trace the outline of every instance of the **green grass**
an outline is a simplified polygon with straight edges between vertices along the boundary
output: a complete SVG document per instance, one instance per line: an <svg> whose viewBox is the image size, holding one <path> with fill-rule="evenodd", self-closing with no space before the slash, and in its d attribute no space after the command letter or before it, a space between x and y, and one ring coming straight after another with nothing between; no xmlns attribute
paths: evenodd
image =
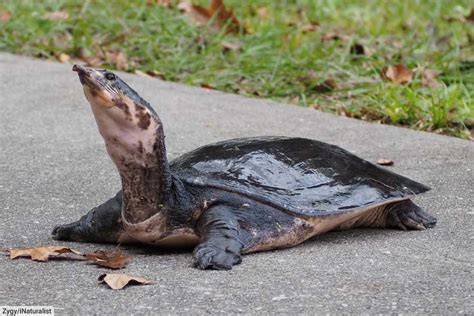
<svg viewBox="0 0 474 316"><path fill-rule="evenodd" d="M52 59L60 52L77 57L84 51L93 56L108 50L123 50L127 55L129 72L157 70L168 80L195 85L206 83L220 90L273 99L367 120L400 125L467 138L474 137L474 23L458 20L469 13L471 0L402 0L398 1L352 0L261 0L251 1L225 0L226 5L233 9L238 19L246 26L247 34L212 33L207 27L198 26L175 7L167 8L141 1L114 0L110 1L82 1L51 0L35 1L5 0L0 3L0 11L11 11L12 17L7 21L0 21L0 50ZM410 84L400 85L381 79L381 68L401 62L410 68L428 68L441 72L438 81L442 84L438 89L423 87L419 73ZM67 20L53 21L42 18L46 13L64 9L71 15ZM370 54L356 55L350 52L355 42L370 50ZM318 22L321 27L315 32L303 32L302 27L310 22ZM320 40L327 32L340 32L342 39L325 41ZM222 42L240 43L240 50L223 51ZM323 90L320 84L330 78L336 87ZM263 7L268 10L267 19L259 17L256 10ZM97 60L96 66L114 68L114 64ZM198 1L194 2L207 6L207 1Z"/></svg>

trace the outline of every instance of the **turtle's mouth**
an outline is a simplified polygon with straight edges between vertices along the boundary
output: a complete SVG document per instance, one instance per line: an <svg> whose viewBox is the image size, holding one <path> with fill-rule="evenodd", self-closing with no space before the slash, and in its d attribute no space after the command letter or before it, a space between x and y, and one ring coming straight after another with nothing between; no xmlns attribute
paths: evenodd
<svg viewBox="0 0 474 316"><path fill-rule="evenodd" d="M106 81L103 75L100 71L90 68L75 64L72 69L73 71L77 72L81 83L84 89L84 93L91 104L95 104L100 105L106 108L109 108L114 106L112 101L115 94L110 87L108 89Z"/></svg>

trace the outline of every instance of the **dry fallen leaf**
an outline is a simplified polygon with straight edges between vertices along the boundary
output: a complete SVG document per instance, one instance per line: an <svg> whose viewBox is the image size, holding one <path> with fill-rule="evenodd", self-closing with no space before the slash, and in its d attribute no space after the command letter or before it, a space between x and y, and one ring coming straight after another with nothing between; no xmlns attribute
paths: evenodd
<svg viewBox="0 0 474 316"><path fill-rule="evenodd" d="M421 74L421 82L423 86L429 87L435 89L440 87L443 85L438 81L436 79L436 77L440 74L437 71L429 69L424 69Z"/></svg>
<svg viewBox="0 0 474 316"><path fill-rule="evenodd" d="M83 254L73 249L67 247L57 246L39 246L41 247L25 248L13 248L7 250L10 256L10 259L14 259L20 257L31 257L32 260L39 261L48 261L50 256L57 256L61 254L67 253L71 253L82 256Z"/></svg>
<svg viewBox="0 0 474 316"><path fill-rule="evenodd" d="M66 20L69 18L69 13L66 11L53 11L55 12L50 12L45 14L43 17L43 19L49 20L53 21Z"/></svg>
<svg viewBox="0 0 474 316"><path fill-rule="evenodd" d="M333 40L338 40L341 38L336 33L332 32L327 32L321 36L321 41L324 42L325 42Z"/></svg>
<svg viewBox="0 0 474 316"><path fill-rule="evenodd" d="M209 84L205 83L201 83L200 86L203 88L208 89L215 90L217 89L213 86Z"/></svg>
<svg viewBox="0 0 474 316"><path fill-rule="evenodd" d="M314 87L314 89L316 92L323 93L332 91L338 89L338 87L337 82L333 79L326 79L326 80L319 84Z"/></svg>
<svg viewBox="0 0 474 316"><path fill-rule="evenodd" d="M187 14L192 17L195 22L200 25L206 25L210 22L211 29L216 32L220 31L224 26L226 33L238 33L241 27L240 23L235 16L231 10L226 9L223 0L212 0L210 6L206 8L201 6L192 4L188 1L183 1L178 5L178 9L179 9Z"/></svg>
<svg viewBox="0 0 474 316"><path fill-rule="evenodd" d="M378 159L377 162L377 164L385 166L391 166L395 163L391 160L387 159Z"/></svg>
<svg viewBox="0 0 474 316"><path fill-rule="evenodd" d="M119 250L107 251L98 250L93 253L84 254L84 256L87 260L91 261L100 266L113 269L119 269L123 268L128 265L130 261L130 257L126 256L124 253Z"/></svg>
<svg viewBox="0 0 474 316"><path fill-rule="evenodd" d="M300 27L301 32L306 33L311 32L315 32L319 30L320 26L321 25L317 22L310 22Z"/></svg>
<svg viewBox="0 0 474 316"><path fill-rule="evenodd" d="M156 70L148 70L144 72L140 70L137 69L133 72L135 72L135 74L145 77L151 78L153 77L158 78L162 80L166 80L166 78L164 74Z"/></svg>
<svg viewBox="0 0 474 316"><path fill-rule="evenodd" d="M161 79L162 80L166 80L165 74L157 70L149 70L145 72L152 77L156 77Z"/></svg>
<svg viewBox="0 0 474 316"><path fill-rule="evenodd" d="M352 113L348 111L345 105L338 102L336 104L336 109L335 109L337 114L341 116L348 117L353 117Z"/></svg>
<svg viewBox="0 0 474 316"><path fill-rule="evenodd" d="M411 82L413 78L413 72L404 65L402 64L395 64L397 65L393 65L383 68L381 73L383 78L399 84L405 84Z"/></svg>
<svg viewBox="0 0 474 316"><path fill-rule="evenodd" d="M10 20L11 16L12 16L10 12L6 11L4 12L0 12L0 21L6 21Z"/></svg>
<svg viewBox="0 0 474 316"><path fill-rule="evenodd" d="M137 69L135 71L134 69L134 73L140 76L146 77L148 78L152 78L152 76L148 74L147 73Z"/></svg>
<svg viewBox="0 0 474 316"><path fill-rule="evenodd" d="M297 80L305 84L309 84L318 79L317 73L313 70L309 70L306 74L302 75L296 77Z"/></svg>
<svg viewBox="0 0 474 316"><path fill-rule="evenodd" d="M65 63L69 61L70 60L70 56L64 53L60 53L55 56L58 61L62 63Z"/></svg>
<svg viewBox="0 0 474 316"><path fill-rule="evenodd" d="M237 51L241 49L242 45L242 43L236 42L222 42L223 50L224 52L233 51Z"/></svg>
<svg viewBox="0 0 474 316"><path fill-rule="evenodd" d="M128 62L126 56L124 52L120 50L115 50L117 51L107 51L105 54L105 60L110 63L115 65L119 70L127 70L129 67Z"/></svg>
<svg viewBox="0 0 474 316"><path fill-rule="evenodd" d="M345 41L346 41L350 40L351 36L351 32L345 29L341 28L337 28L332 31L326 33L321 36L321 42L336 41L340 40Z"/></svg>
<svg viewBox="0 0 474 316"><path fill-rule="evenodd" d="M101 283L105 283L111 288L115 290L124 288L127 284L134 285L143 285L154 284L154 282L143 277L129 275L127 274L104 274L98 277L98 281Z"/></svg>
<svg viewBox="0 0 474 316"><path fill-rule="evenodd" d="M102 50L97 50L96 56L91 56L84 48L80 48L79 53L78 51L77 57L81 60L86 63L87 66L98 67L102 65L105 57L101 51Z"/></svg>

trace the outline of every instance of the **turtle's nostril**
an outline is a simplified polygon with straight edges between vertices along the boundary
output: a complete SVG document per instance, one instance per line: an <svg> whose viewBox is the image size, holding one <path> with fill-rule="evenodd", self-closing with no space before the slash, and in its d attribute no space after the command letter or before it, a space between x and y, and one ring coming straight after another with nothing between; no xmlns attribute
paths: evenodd
<svg viewBox="0 0 474 316"><path fill-rule="evenodd" d="M75 64L72 69L74 71L79 73L80 74L84 73L86 72L86 68L80 65L76 64Z"/></svg>

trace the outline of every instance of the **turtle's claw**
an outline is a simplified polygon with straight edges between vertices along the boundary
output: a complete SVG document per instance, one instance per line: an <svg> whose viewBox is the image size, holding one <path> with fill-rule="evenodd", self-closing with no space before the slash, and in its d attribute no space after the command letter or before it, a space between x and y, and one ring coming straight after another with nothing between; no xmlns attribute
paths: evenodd
<svg viewBox="0 0 474 316"><path fill-rule="evenodd" d="M226 249L222 249L214 245L210 245L205 243L198 246L194 251L194 267L204 270L206 269L225 270L230 270L235 265L240 264L242 260L240 255Z"/></svg>
<svg viewBox="0 0 474 316"><path fill-rule="evenodd" d="M410 201L411 202L403 202L396 206L389 212L387 220L388 225L392 227L397 227L403 230L423 230L427 228L431 228L436 225L437 219Z"/></svg>

